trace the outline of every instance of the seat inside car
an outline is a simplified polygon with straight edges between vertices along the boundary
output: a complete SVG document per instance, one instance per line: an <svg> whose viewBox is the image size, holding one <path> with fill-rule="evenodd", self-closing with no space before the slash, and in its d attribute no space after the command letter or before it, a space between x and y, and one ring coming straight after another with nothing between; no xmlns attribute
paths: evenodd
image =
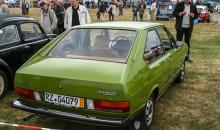
<svg viewBox="0 0 220 130"><path fill-rule="evenodd" d="M90 54L90 56L105 57L107 57L118 58L119 56L119 54L115 51L114 50L109 48L109 44L110 40L109 37L103 35L100 35L96 36L96 37L94 41L94 45L91 49Z"/></svg>

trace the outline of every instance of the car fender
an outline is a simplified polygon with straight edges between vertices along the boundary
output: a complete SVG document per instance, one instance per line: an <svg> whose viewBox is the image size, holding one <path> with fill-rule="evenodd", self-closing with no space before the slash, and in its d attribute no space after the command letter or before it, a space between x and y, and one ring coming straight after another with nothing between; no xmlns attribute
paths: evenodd
<svg viewBox="0 0 220 130"><path fill-rule="evenodd" d="M149 99L153 92L155 95L155 99L159 98L158 97L159 90L159 86L160 85L156 84L153 86L148 88L147 86L143 91L142 96L144 101L142 102L146 103L148 99Z"/></svg>
<svg viewBox="0 0 220 130"><path fill-rule="evenodd" d="M13 86L14 82L13 81L14 78L12 77L14 77L12 72L9 66L4 60L0 58L0 69L6 74L7 78L9 81L9 86Z"/></svg>
<svg viewBox="0 0 220 130"><path fill-rule="evenodd" d="M132 119L136 118L144 108L148 100L152 94L153 92L155 96L155 100L156 99L160 96L158 95L159 93L159 89L158 84L153 85L155 86L149 87L145 87L142 92L142 101L141 101L142 103L138 109L136 109L136 111L132 113L131 114Z"/></svg>

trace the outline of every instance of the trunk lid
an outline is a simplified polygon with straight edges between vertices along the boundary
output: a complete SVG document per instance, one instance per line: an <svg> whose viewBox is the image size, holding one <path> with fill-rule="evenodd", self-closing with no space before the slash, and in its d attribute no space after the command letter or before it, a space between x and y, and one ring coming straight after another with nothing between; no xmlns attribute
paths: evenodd
<svg viewBox="0 0 220 130"><path fill-rule="evenodd" d="M122 63L88 60L77 59L57 58L46 58L42 57L37 61L33 64L33 62L29 62L19 69L16 74L15 79L15 86L24 88L32 90L36 90L40 92L43 97L44 92L79 97L95 99L110 100L116 100L121 101L127 99L124 94L123 84L127 77L126 64ZM17 81L28 82L28 85L22 84ZM107 96L105 92L115 92ZM118 93L116 97L115 93Z"/></svg>

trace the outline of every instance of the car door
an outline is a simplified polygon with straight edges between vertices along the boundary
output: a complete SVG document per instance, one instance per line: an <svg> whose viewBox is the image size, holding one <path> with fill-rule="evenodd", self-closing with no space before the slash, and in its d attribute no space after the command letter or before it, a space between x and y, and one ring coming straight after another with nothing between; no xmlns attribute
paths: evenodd
<svg viewBox="0 0 220 130"><path fill-rule="evenodd" d="M25 50L25 55L27 59L29 58L40 49L49 42L49 40L47 36L43 30L41 29L39 24L32 22L22 22L24 23L20 23L20 28L21 32L22 40Z"/></svg>
<svg viewBox="0 0 220 130"><path fill-rule="evenodd" d="M0 28L0 58L4 60L9 66L13 68L18 65L19 66L21 58L24 53L24 47L21 43L21 38L19 36L17 23L10 23L5 25ZM16 69L15 67L14 72Z"/></svg>
<svg viewBox="0 0 220 130"><path fill-rule="evenodd" d="M174 77L175 77L179 70L182 64L182 60L181 53L182 47L175 47L175 41L171 34L168 31L165 27L162 27L157 29L158 33L160 36L161 40L166 52L169 56L170 61L169 64L170 62L170 67L169 82L172 82Z"/></svg>
<svg viewBox="0 0 220 130"><path fill-rule="evenodd" d="M146 62L149 66L150 70L151 84L154 85L158 84L160 92L161 91L163 91L166 87L168 83L169 70L170 54L165 52L164 48L162 44L159 36L155 28L147 32L147 38L146 42L144 58ZM149 54L150 53L153 55L149 56Z"/></svg>

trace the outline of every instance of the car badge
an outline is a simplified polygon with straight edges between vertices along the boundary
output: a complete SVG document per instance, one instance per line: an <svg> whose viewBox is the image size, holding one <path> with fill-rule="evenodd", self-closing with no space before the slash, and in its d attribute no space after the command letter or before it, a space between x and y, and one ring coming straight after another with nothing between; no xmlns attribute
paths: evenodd
<svg viewBox="0 0 220 130"><path fill-rule="evenodd" d="M62 89L62 86L60 84L59 88Z"/></svg>
<svg viewBox="0 0 220 130"><path fill-rule="evenodd" d="M17 83L27 85L30 83L28 82L18 80Z"/></svg>
<svg viewBox="0 0 220 130"><path fill-rule="evenodd" d="M119 94L116 92L112 92L100 91L100 90L96 92L99 94L100 94L108 96L117 96Z"/></svg>

